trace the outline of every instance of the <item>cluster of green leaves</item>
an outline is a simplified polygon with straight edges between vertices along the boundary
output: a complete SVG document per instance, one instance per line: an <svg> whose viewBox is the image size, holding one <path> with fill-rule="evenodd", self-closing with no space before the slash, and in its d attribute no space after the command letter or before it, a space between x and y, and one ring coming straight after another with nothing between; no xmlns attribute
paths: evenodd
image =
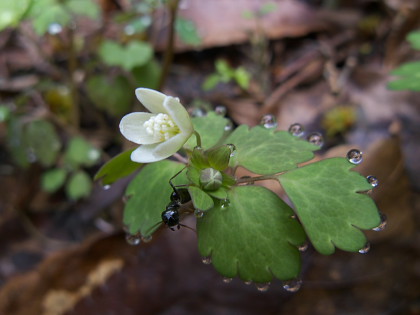
<svg viewBox="0 0 420 315"><path fill-rule="evenodd" d="M228 64L226 60L220 59L215 61L215 66L216 72L208 76L205 80L203 84L203 89L207 91L212 89L216 87L220 83L227 83L232 81L239 85L244 90L248 88L249 86L251 76L249 72L245 68L241 66L235 69Z"/></svg>
<svg viewBox="0 0 420 315"><path fill-rule="evenodd" d="M420 91L420 61L414 61L405 63L390 73L393 75L401 77L400 78L390 82L389 81L388 88L392 90L403 90ZM420 31L416 30L408 34L407 39L410 43L413 49L420 50Z"/></svg>
<svg viewBox="0 0 420 315"><path fill-rule="evenodd" d="M295 279L299 274L301 262L299 248L305 245L307 237L320 254L332 254L336 248L356 252L365 247L367 241L362 229L371 229L378 226L381 220L375 204L365 192L373 188L365 178L350 169L354 166L345 157L328 159L301 166L313 158L318 147L285 131L277 131L259 126L253 128L243 125L232 131L227 128L229 120L210 112L207 116L193 118L194 127L202 137L202 146L197 148L190 140L185 147L185 152L189 158L187 169L174 179L174 184L187 186L192 199L193 208L205 214L197 217L198 248L202 256L210 258L217 271L226 278L238 277L245 281L264 283L271 281L273 277L283 280ZM169 201L172 190L168 180L186 166L176 161L166 160L145 165L129 185L126 191L127 200L124 213L124 222L130 234L149 237L161 224L161 215ZM97 177L103 177L108 184L119 178L118 174L126 175L131 171L120 168L129 162L129 151L117 158L119 162L109 161ZM293 204L293 208L270 190L254 183L261 179L273 180L280 184ZM217 186L208 186L201 177L208 168L221 173L222 177ZM248 179L234 178L235 171L239 166L261 176Z"/></svg>
<svg viewBox="0 0 420 315"><path fill-rule="evenodd" d="M27 122L20 116L16 115L6 106L0 106L0 112L5 113L1 121L7 124L8 132L7 145L12 157L16 164L23 168L27 167L32 163L39 163L45 170L42 175L41 180L41 186L46 192L53 193L57 191L64 186L66 194L70 199L75 200L88 196L92 188L92 179L85 169L95 165L99 162L101 152L81 136L72 137L64 148L54 125L47 120L42 119L32 120Z"/></svg>
<svg viewBox="0 0 420 315"><path fill-rule="evenodd" d="M1 2L0 7L0 30L1 30L7 27L15 27L23 19L31 19L35 30L38 35L42 35L47 32L51 24L58 23L64 27L70 23L76 15L85 16L95 19L99 19L99 7L95 1L75 0L19 0L15 1L11 0L6 0Z"/></svg>

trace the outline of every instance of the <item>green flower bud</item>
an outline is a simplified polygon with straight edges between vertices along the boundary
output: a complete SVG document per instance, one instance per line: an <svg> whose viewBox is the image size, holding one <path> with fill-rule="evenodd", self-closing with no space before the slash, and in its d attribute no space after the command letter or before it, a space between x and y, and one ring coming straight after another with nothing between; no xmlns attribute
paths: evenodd
<svg viewBox="0 0 420 315"><path fill-rule="evenodd" d="M223 177L220 171L218 171L212 168L206 168L200 172L200 183L203 189L209 191L214 191L216 190L222 185Z"/></svg>

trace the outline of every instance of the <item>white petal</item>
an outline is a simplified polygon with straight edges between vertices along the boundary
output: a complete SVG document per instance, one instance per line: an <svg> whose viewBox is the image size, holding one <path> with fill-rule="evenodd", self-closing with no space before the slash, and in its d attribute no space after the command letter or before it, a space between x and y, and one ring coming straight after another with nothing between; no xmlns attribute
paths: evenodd
<svg viewBox="0 0 420 315"><path fill-rule="evenodd" d="M137 98L144 106L146 108L152 113L156 113L154 114L161 113L167 113L164 107L163 108L163 103L166 97L166 95L157 91L151 89L143 88L136 88L135 93Z"/></svg>
<svg viewBox="0 0 420 315"><path fill-rule="evenodd" d="M175 136L164 142L154 144L144 145L141 146L132 152L131 156L131 160L135 162L144 163L150 163L159 161L167 158L176 153L180 149L187 139L184 134L179 134Z"/></svg>
<svg viewBox="0 0 420 315"><path fill-rule="evenodd" d="M182 133L188 134L188 138L193 132L193 127L191 119L187 111L184 106L180 103L178 98L170 97L172 96L167 96L164 101L163 104L168 114L169 114L180 129Z"/></svg>
<svg viewBox="0 0 420 315"><path fill-rule="evenodd" d="M150 144L148 145L143 145L138 148L131 153L131 160L135 162L142 163L150 163L158 161L162 159L156 158L153 154L153 152L155 148L158 144Z"/></svg>
<svg viewBox="0 0 420 315"><path fill-rule="evenodd" d="M155 115L150 113L136 112L125 115L121 120L119 127L120 127L120 131L124 137L133 142L139 144L152 144L157 142L153 136L147 133L145 128L143 126L144 122L145 122Z"/></svg>

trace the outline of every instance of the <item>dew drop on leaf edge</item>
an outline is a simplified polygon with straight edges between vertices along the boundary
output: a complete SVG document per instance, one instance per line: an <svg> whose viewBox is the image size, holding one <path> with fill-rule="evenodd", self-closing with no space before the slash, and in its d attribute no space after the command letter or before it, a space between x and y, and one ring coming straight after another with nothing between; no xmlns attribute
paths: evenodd
<svg viewBox="0 0 420 315"><path fill-rule="evenodd" d="M225 131L231 131L233 128L233 122L230 120L228 120L228 121L224 128Z"/></svg>
<svg viewBox="0 0 420 315"><path fill-rule="evenodd" d="M324 143L323 138L321 134L317 132L314 132L309 135L307 139L309 143L310 143L319 147L321 147L323 144Z"/></svg>
<svg viewBox="0 0 420 315"><path fill-rule="evenodd" d="M288 291L289 292L296 292L300 289L302 284L302 280L298 279L292 279L294 280L285 281L283 282L283 286L284 290Z"/></svg>
<svg viewBox="0 0 420 315"><path fill-rule="evenodd" d="M233 278L224 277L222 280L224 283L228 283L232 282Z"/></svg>
<svg viewBox="0 0 420 315"><path fill-rule="evenodd" d="M136 246L140 244L141 242L141 236L137 234L131 234L127 233L126 236L126 242L130 245Z"/></svg>
<svg viewBox="0 0 420 315"><path fill-rule="evenodd" d="M225 106L218 105L220 106L216 106L214 111L215 111L216 114L221 116L225 116L227 112L227 110Z"/></svg>
<svg viewBox="0 0 420 315"><path fill-rule="evenodd" d="M204 216L204 212L200 210L196 209L194 212L194 214L196 218L202 218Z"/></svg>
<svg viewBox="0 0 420 315"><path fill-rule="evenodd" d="M212 263L212 261L211 257L202 257L202 263L208 265Z"/></svg>
<svg viewBox="0 0 420 315"><path fill-rule="evenodd" d="M304 133L304 129L302 125L298 123L295 123L289 126L288 132L292 135L297 137L301 137Z"/></svg>
<svg viewBox="0 0 420 315"><path fill-rule="evenodd" d="M189 111L191 116L194 117L202 117L206 116L207 112L202 108L198 107L194 107L196 108L193 108Z"/></svg>
<svg viewBox="0 0 420 315"><path fill-rule="evenodd" d="M371 230L378 232L381 231L385 229L387 224L387 218L385 214L384 213L380 213L381 223L376 227Z"/></svg>
<svg viewBox="0 0 420 315"><path fill-rule="evenodd" d="M255 285L258 291L263 292L269 291L268 290L270 286L270 283L269 282L267 283L256 283Z"/></svg>
<svg viewBox="0 0 420 315"><path fill-rule="evenodd" d="M144 236L141 236L141 240L145 243L147 243L151 241L152 239L152 235L148 235Z"/></svg>
<svg viewBox="0 0 420 315"><path fill-rule="evenodd" d="M356 149L351 149L353 150L348 151L347 156L348 161L353 164L357 165L361 163L363 160L363 153L360 151Z"/></svg>
<svg viewBox="0 0 420 315"><path fill-rule="evenodd" d="M370 175L366 177L367 180L369 184L371 184L372 187L377 187L379 185L379 181L378 180L375 176Z"/></svg>
<svg viewBox="0 0 420 315"><path fill-rule="evenodd" d="M56 22L52 22L54 23L49 24L48 29L48 33L51 35L56 35L62 32L63 28L62 25Z"/></svg>
<svg viewBox="0 0 420 315"><path fill-rule="evenodd" d="M299 246L298 245L298 250L301 252L305 252L308 248L309 247L308 243L305 243L303 244Z"/></svg>
<svg viewBox="0 0 420 315"><path fill-rule="evenodd" d="M271 129L277 128L278 125L276 120L275 116L271 114L266 114L268 115L264 115L261 120L260 123L264 128Z"/></svg>
<svg viewBox="0 0 420 315"><path fill-rule="evenodd" d="M361 254L366 254L370 251L371 245L370 247L370 243L366 243L366 245L362 248L359 250L360 255Z"/></svg>

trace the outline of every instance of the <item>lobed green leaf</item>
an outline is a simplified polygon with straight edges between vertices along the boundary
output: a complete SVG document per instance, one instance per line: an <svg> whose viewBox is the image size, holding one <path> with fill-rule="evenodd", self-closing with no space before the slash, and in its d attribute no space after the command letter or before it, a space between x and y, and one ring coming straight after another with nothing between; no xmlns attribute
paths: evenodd
<svg viewBox="0 0 420 315"><path fill-rule="evenodd" d="M275 131L259 126L250 129L245 125L240 125L223 143L230 143L236 145L236 151L231 159L231 166L242 166L251 171L258 174L271 174L286 171L297 167L297 164L310 160L314 157L313 152L320 148L308 142L294 136L285 131Z"/></svg>
<svg viewBox="0 0 420 315"><path fill-rule="evenodd" d="M173 176L184 168L184 165L173 161L165 160L158 162L149 164L144 167L135 178L131 181L126 190L125 195L129 198L125 206L123 221L127 227L129 233L133 234L140 233L144 236L150 235L157 230L161 221L161 214L165 209L170 200L170 195L172 191L169 181ZM174 184L185 184L187 181L184 173L182 173L173 180Z"/></svg>
<svg viewBox="0 0 420 315"><path fill-rule="evenodd" d="M205 257L211 256L212 262L217 271L224 276L230 278L237 276L246 281L253 281L259 283L269 282L274 277L284 280L296 278L300 271L300 255L297 247L305 242L305 234L299 223L290 217L294 214L290 207L271 191L261 186L236 186L228 192L228 204L224 201L217 201L214 208L206 212L204 216L197 220L198 243L200 254Z"/></svg>
<svg viewBox="0 0 420 315"><path fill-rule="evenodd" d="M116 156L103 165L95 175L94 180L101 179L102 185L110 185L118 180L131 174L142 166L144 164L134 162L130 159L131 154L136 148L132 149L124 152Z"/></svg>
<svg viewBox="0 0 420 315"><path fill-rule="evenodd" d="M355 171L348 171L355 166L343 158L331 158L307 165L278 176L279 180L295 207L296 212L307 234L316 250L322 254L328 255L333 253L336 247L348 251L357 252L366 245L367 240L361 229L371 229L379 225L381 221L377 208L373 200L367 194L357 193L373 189L364 177Z"/></svg>

